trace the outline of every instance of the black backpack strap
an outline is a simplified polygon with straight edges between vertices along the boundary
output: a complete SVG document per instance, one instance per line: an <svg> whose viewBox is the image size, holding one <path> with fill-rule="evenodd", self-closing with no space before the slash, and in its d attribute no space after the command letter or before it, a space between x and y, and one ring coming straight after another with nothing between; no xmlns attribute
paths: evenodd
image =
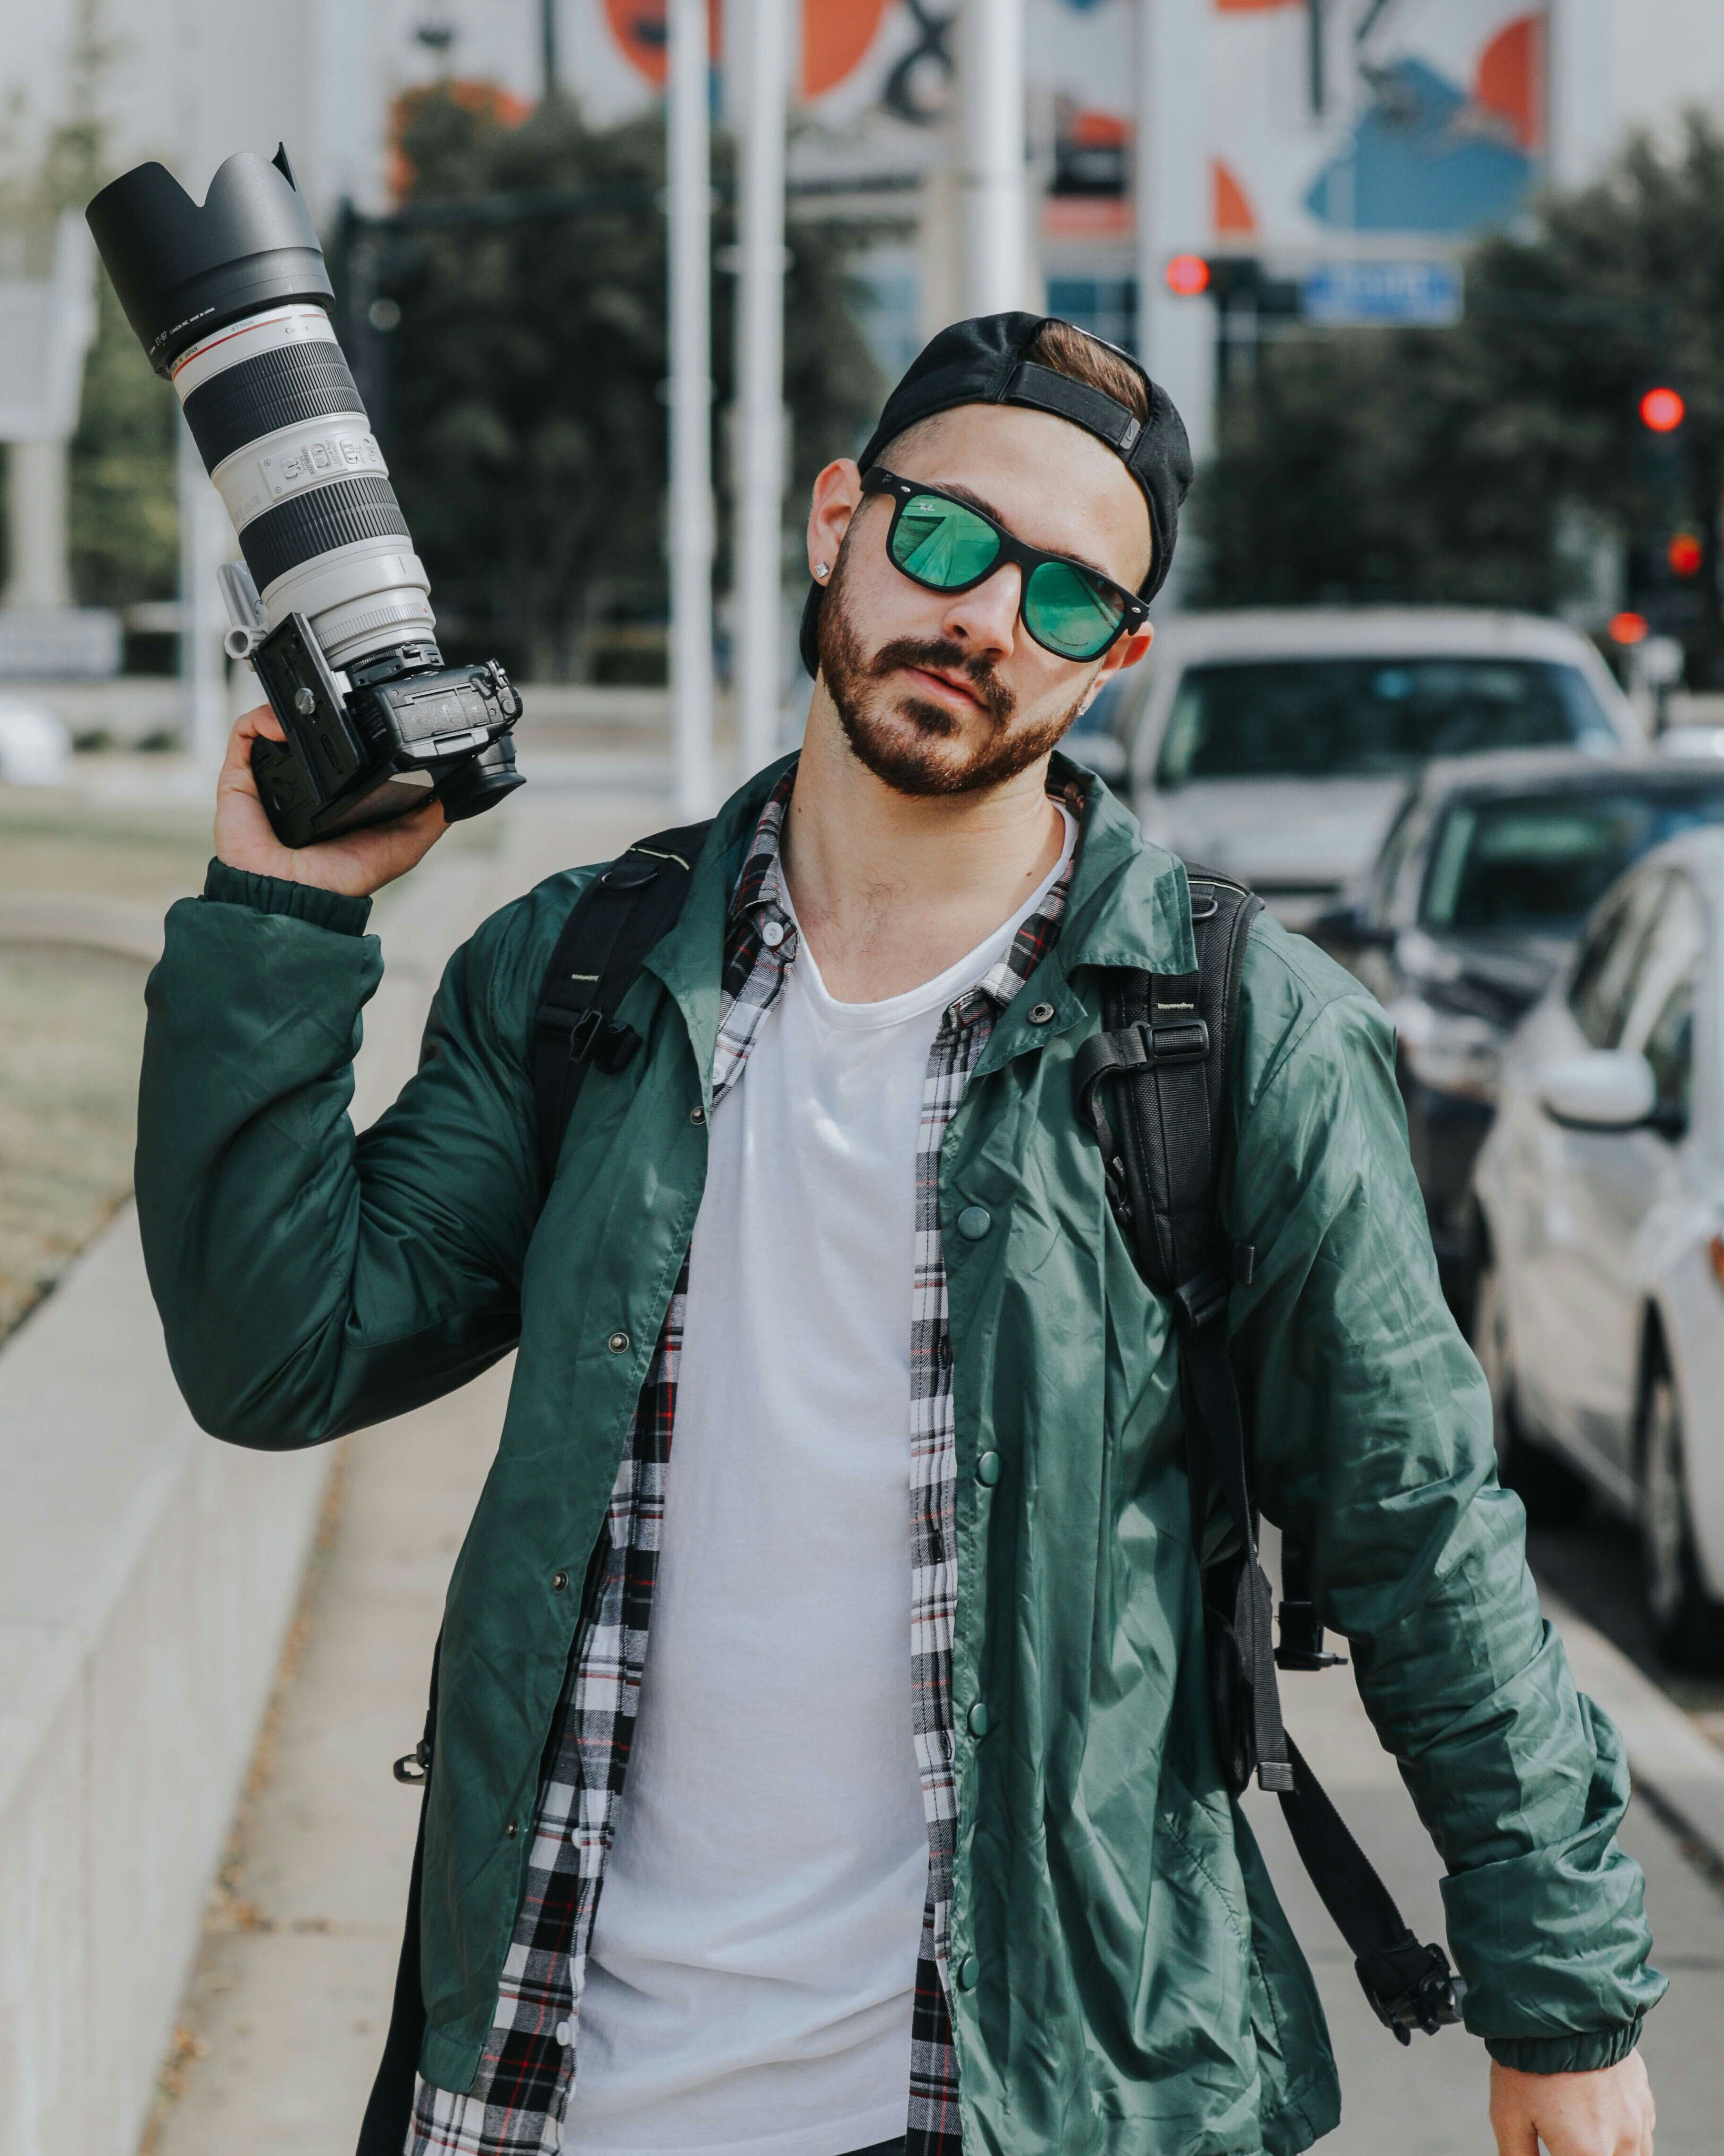
<svg viewBox="0 0 1724 2156"><path fill-rule="evenodd" d="M548 1188L587 1070L594 1064L609 1073L624 1069L641 1045L638 1034L617 1021L615 1013L647 956L680 916L695 865L711 826L709 822L659 833L634 844L587 886L571 910L546 970L535 1017L532 1063L535 1116L541 1181Z"/></svg>
<svg viewBox="0 0 1724 2156"><path fill-rule="evenodd" d="M400 2156L412 2120L418 2060L425 2025L421 1969L420 1913L423 1880L425 1820L434 1748L441 1642L439 1637L434 1656L423 1734L414 1752L394 1762L394 1774L398 1782L422 1784L422 1802L412 1867L408 1907L387 2041L359 2134L356 2156Z"/></svg>
<svg viewBox="0 0 1724 2156"><path fill-rule="evenodd" d="M1356 1969L1374 2010L1401 2041L1459 2019L1460 1987L1440 1948L1421 1946L1283 1727L1275 1666L1320 1669L1340 1659L1324 1653L1301 1552L1284 1544L1283 1652L1273 1646L1270 1591L1260 1563L1244 1421L1228 1348L1226 1318L1231 1287L1251 1281L1255 1250L1228 1241L1220 1213L1219 1184L1227 1094L1248 938L1262 901L1233 880L1192 866L1188 872L1198 971L1188 976L1116 972L1104 988L1105 1031L1082 1046L1075 1060L1079 1109L1101 1145L1110 1200L1147 1283L1172 1302L1180 1339L1193 1537L1202 1566L1212 1706L1224 1770L1236 1796L1252 1778L1277 1794L1306 1871L1356 1957ZM1220 1491L1231 1530L1229 1546L1207 1556L1210 1491Z"/></svg>

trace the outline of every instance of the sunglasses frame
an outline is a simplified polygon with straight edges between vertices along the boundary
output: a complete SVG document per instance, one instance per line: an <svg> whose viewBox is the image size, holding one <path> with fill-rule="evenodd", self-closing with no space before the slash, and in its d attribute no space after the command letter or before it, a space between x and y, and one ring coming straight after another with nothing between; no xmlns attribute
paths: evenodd
<svg viewBox="0 0 1724 2156"><path fill-rule="evenodd" d="M895 505L885 541L889 559L895 569L921 588L957 593L976 588L1009 562L1021 568L1018 616L1027 634L1044 649L1070 664L1088 665L1104 656L1121 635L1137 633L1148 617L1148 602L1080 560L1029 547L986 512L936 485L906 480L883 466L874 465L862 476L862 495L888 496ZM999 550L988 566L974 577L952 585L931 585L902 567L892 554L892 541L905 509L912 499L931 497L949 504L986 525L995 535ZM1051 644L1038 635L1025 611L1031 577L1036 568L1047 564L1059 565L1112 594L1121 603L1121 619L1101 649L1080 660Z"/></svg>

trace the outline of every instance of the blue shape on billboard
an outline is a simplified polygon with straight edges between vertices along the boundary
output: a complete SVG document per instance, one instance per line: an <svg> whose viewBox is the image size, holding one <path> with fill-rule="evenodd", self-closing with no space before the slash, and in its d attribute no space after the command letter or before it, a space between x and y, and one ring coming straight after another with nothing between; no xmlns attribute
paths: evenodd
<svg viewBox="0 0 1724 2156"><path fill-rule="evenodd" d="M1326 226L1346 230L1465 234L1506 222L1521 208L1537 172L1535 158L1499 136L1459 86L1422 61L1408 57L1383 68L1373 80L1373 102L1354 128L1350 142L1319 174L1305 198L1309 211Z"/></svg>

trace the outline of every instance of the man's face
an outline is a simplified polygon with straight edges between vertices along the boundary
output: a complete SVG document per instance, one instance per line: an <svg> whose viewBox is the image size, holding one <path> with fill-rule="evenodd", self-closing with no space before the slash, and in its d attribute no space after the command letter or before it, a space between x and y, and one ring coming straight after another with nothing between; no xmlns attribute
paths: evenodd
<svg viewBox="0 0 1724 2156"><path fill-rule="evenodd" d="M810 562L835 562L820 615L821 675L852 751L874 774L903 794L932 795L983 792L1021 773L1054 748L1103 678L1148 649L1149 631L1117 639L1101 660L1079 663L1059 658L1030 638L1019 617L1022 572L1008 563L970 591L947 594L921 587L892 565L885 547L893 506L888 496L860 497L857 467L845 459L821 475L809 527ZM1144 497L1121 461L1085 431L1049 415L1011 408L964 406L910 431L884 454L889 470L971 501L1029 545L1083 561L1129 590L1137 588L1150 563L1151 530Z"/></svg>

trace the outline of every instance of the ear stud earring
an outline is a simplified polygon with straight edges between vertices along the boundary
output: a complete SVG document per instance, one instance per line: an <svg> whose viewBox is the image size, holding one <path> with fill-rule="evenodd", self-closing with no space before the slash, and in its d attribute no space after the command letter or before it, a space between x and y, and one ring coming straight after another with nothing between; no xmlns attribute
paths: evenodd
<svg viewBox="0 0 1724 2156"><path fill-rule="evenodd" d="M826 578L829 572L829 565L824 562L820 562L816 565L814 572L817 578Z"/></svg>

